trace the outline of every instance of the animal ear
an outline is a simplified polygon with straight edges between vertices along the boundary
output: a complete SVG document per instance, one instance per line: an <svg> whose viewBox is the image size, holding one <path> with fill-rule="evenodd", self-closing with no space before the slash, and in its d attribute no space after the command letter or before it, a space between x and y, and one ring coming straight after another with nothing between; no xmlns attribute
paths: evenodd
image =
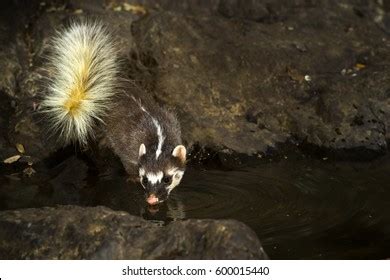
<svg viewBox="0 0 390 280"><path fill-rule="evenodd" d="M186 149L183 145L179 145L175 147L172 153L173 156L179 158L182 163L183 161L183 164L186 160Z"/></svg>
<svg viewBox="0 0 390 280"><path fill-rule="evenodd" d="M144 144L142 143L139 148L139 158L145 154L146 154L146 148Z"/></svg>

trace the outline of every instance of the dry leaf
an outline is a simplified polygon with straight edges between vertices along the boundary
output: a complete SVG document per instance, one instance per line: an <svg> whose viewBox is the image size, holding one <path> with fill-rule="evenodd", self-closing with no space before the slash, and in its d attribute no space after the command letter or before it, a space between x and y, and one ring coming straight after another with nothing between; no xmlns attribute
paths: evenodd
<svg viewBox="0 0 390 280"><path fill-rule="evenodd" d="M366 68L366 65L361 63L357 63L355 66L355 69L360 70Z"/></svg>
<svg viewBox="0 0 390 280"><path fill-rule="evenodd" d="M13 163L17 161L21 158L21 155L17 155L10 157L6 159L3 161L4 163L9 164Z"/></svg>
<svg viewBox="0 0 390 280"><path fill-rule="evenodd" d="M25 149L23 145L19 143L17 143L16 146L17 151L22 154L26 153L25 152Z"/></svg>
<svg viewBox="0 0 390 280"><path fill-rule="evenodd" d="M144 15L147 13L146 8L140 5L134 5L126 3L124 3L123 6L124 10L130 12L134 14L139 14Z"/></svg>

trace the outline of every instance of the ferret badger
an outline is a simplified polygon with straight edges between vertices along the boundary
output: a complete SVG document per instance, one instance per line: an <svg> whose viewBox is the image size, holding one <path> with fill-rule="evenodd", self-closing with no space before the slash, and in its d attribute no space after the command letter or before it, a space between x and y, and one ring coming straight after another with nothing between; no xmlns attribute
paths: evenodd
<svg viewBox="0 0 390 280"><path fill-rule="evenodd" d="M51 51L47 65L48 75L48 82L47 91L41 103L41 110L45 115L51 130L64 144L78 143L85 147L91 139L96 138L97 127L103 127L103 136L108 146L120 159L128 174L137 174L145 191L147 203L151 205L157 204L167 199L170 193L180 182L184 174L186 157L186 148L182 145L180 125L174 114L156 104L144 91L133 88L127 90L120 87L120 68L118 62L118 51L114 43L115 39L101 22L73 22L68 28L58 33L52 40Z"/></svg>

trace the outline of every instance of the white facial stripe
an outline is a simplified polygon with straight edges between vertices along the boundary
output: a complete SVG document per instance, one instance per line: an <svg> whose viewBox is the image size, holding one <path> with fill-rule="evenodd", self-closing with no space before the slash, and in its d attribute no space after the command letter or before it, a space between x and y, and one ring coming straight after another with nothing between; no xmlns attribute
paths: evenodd
<svg viewBox="0 0 390 280"><path fill-rule="evenodd" d="M174 176L175 177L177 177L180 181L182 177L183 177L184 173L184 171L177 171Z"/></svg>
<svg viewBox="0 0 390 280"><path fill-rule="evenodd" d="M180 182L184 174L184 171L178 171L173 175L172 180L172 182L170 186L167 187L168 194L178 185L179 185Z"/></svg>
<svg viewBox="0 0 390 280"><path fill-rule="evenodd" d="M143 184L142 179L145 174L145 170L142 168L140 168L139 171L140 181L141 185L145 190L145 186Z"/></svg>
<svg viewBox="0 0 390 280"><path fill-rule="evenodd" d="M167 169L167 174L171 176L173 176L176 172L178 169L179 168L176 167L172 168L168 170Z"/></svg>
<svg viewBox="0 0 390 280"><path fill-rule="evenodd" d="M162 171L161 171L157 173L147 173L146 176L149 182L154 185L154 184L159 183L160 183L164 175Z"/></svg>

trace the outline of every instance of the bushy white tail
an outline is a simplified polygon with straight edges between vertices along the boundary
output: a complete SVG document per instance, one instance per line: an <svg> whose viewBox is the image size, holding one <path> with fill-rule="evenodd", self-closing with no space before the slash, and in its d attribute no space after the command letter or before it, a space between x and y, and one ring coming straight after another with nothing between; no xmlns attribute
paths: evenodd
<svg viewBox="0 0 390 280"><path fill-rule="evenodd" d="M116 91L118 79L118 70L117 51L113 43L114 39L101 23L84 21L72 23L70 27L61 32L52 40L52 50L49 61L49 77L48 92L42 103L42 109L49 118L51 129L59 133L60 140L67 144L71 142L78 142L85 146L89 138L94 137L94 127L97 122L102 122L102 117L106 115L111 106L111 100Z"/></svg>

